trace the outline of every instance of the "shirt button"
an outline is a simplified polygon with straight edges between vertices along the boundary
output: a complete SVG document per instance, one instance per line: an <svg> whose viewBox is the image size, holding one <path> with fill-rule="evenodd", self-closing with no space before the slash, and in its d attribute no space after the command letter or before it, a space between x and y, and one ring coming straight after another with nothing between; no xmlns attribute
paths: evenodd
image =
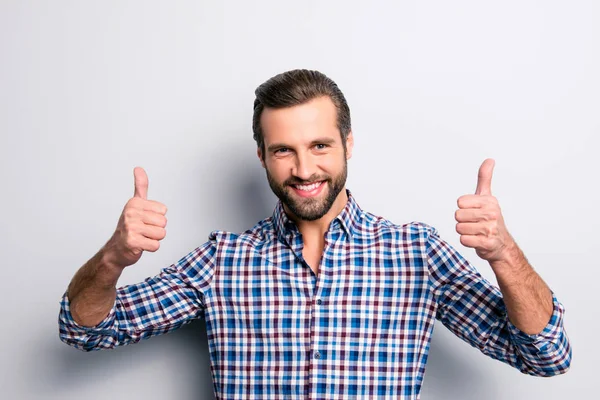
<svg viewBox="0 0 600 400"><path fill-rule="evenodd" d="M321 355L319 351L316 351L314 355L315 360L316 359L318 359L322 356Z"/></svg>
<svg viewBox="0 0 600 400"><path fill-rule="evenodd" d="M321 299L317 299L316 303L319 305L323 304L322 303L322 300Z"/></svg>

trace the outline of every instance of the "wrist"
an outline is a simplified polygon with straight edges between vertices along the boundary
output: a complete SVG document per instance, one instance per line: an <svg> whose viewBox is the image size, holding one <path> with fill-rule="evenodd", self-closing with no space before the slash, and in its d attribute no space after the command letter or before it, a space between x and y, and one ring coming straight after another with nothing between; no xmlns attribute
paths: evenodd
<svg viewBox="0 0 600 400"><path fill-rule="evenodd" d="M497 256L493 259L488 261L493 268L513 268L517 265L521 263L523 255L519 248L511 237L505 244Z"/></svg>
<svg viewBox="0 0 600 400"><path fill-rule="evenodd" d="M523 253L514 241L511 241L504 249L501 256L496 260L490 262L491 268L498 278L503 280L509 277L513 279L522 279L529 273L531 269L528 262Z"/></svg>
<svg viewBox="0 0 600 400"><path fill-rule="evenodd" d="M114 254L105 248L102 248L98 254L98 270L97 268L98 277L101 278L102 283L108 288L114 288L124 268L118 264L114 255Z"/></svg>

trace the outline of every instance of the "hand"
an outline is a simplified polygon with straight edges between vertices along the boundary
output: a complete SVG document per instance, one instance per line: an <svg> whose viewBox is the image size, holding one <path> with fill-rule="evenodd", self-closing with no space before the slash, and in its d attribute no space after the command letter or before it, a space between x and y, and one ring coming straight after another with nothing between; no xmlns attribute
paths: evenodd
<svg viewBox="0 0 600 400"><path fill-rule="evenodd" d="M507 231L497 199L491 194L491 184L493 168L495 163L493 159L486 159L482 164L479 170L477 187L474 195L463 195L457 201L459 209L454 213L457 221L456 230L460 235L460 242L467 247L474 248L479 257L490 262L501 261L505 260L514 244L512 237Z"/></svg>
<svg viewBox="0 0 600 400"><path fill-rule="evenodd" d="M154 252L158 250L160 246L159 240L163 239L166 235L165 227L167 222L165 215L168 207L161 203L147 199L148 183L148 177L143 168L137 166L134 170L135 189L133 197L126 204L121 215L115 232L104 248L107 261L118 267L124 268L137 262L141 257L144 250Z"/></svg>

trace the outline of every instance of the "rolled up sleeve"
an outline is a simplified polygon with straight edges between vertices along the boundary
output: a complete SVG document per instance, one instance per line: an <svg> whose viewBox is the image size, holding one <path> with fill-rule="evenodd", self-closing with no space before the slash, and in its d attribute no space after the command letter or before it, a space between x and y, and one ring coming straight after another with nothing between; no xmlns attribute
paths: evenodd
<svg viewBox="0 0 600 400"><path fill-rule="evenodd" d="M524 363L522 370L527 373L539 376L551 376L561 374L569 370L571 360L572 352L569 341L563 326L563 319L565 311L564 307L558 300L553 291L553 312L548 323L540 333L533 335L527 334L519 329L506 317L506 322L511 342L514 343Z"/></svg>

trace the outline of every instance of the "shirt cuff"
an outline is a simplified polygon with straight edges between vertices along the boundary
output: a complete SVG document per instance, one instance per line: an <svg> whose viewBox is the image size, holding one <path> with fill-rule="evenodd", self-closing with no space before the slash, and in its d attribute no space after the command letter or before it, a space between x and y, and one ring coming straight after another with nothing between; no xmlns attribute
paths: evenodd
<svg viewBox="0 0 600 400"><path fill-rule="evenodd" d="M559 341L563 326L564 307L557 299L554 293L552 291L553 311L548 323L539 334L528 334L522 331L518 328L507 318L508 329L512 340L515 344L534 345L539 350L544 350L544 348L549 342L556 343Z"/></svg>
<svg viewBox="0 0 600 400"><path fill-rule="evenodd" d="M73 333L83 333L89 335L104 335L111 334L113 325L115 320L116 298L115 303L106 317L96 325L92 327L82 326L75 321L70 311L70 301L67 292L65 292L60 303L61 305L60 320L63 326L69 331Z"/></svg>

